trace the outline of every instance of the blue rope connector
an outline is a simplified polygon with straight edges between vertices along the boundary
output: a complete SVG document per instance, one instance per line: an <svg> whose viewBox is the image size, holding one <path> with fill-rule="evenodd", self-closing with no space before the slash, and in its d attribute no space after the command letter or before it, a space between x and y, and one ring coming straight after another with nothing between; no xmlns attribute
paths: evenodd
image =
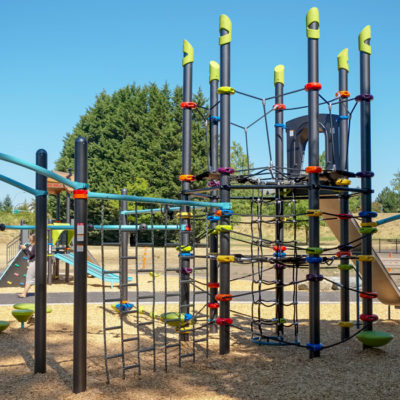
<svg viewBox="0 0 400 400"><path fill-rule="evenodd" d="M276 123L273 125L276 127L282 127L283 129L287 129L286 124L282 124Z"/></svg>
<svg viewBox="0 0 400 400"><path fill-rule="evenodd" d="M207 220L212 221L219 221L220 219L220 217L218 216L213 215L209 215L208 217L207 215Z"/></svg>
<svg viewBox="0 0 400 400"><path fill-rule="evenodd" d="M208 119L211 121L215 122L219 122L220 120L220 116L210 116Z"/></svg>
<svg viewBox="0 0 400 400"><path fill-rule="evenodd" d="M227 209L221 209L219 210L221 214L221 215L225 216L229 216L233 215L233 210Z"/></svg>
<svg viewBox="0 0 400 400"><path fill-rule="evenodd" d="M319 351L323 349L323 347L324 347L322 343L314 344L310 343L306 343L306 348L310 350L317 351Z"/></svg>
<svg viewBox="0 0 400 400"><path fill-rule="evenodd" d="M273 255L274 257L279 258L284 258L286 257L286 253L284 252L275 252Z"/></svg>
<svg viewBox="0 0 400 400"><path fill-rule="evenodd" d="M348 120L349 118L349 116L347 115L339 115L337 119L338 120Z"/></svg>
<svg viewBox="0 0 400 400"><path fill-rule="evenodd" d="M308 257L306 257L306 262L309 263L320 263L324 260L320 257L310 256Z"/></svg>
<svg viewBox="0 0 400 400"><path fill-rule="evenodd" d="M370 211L362 211L358 213L359 217L366 218L373 218L377 217L378 214L376 212Z"/></svg>
<svg viewBox="0 0 400 400"><path fill-rule="evenodd" d="M182 257L193 257L193 254L191 253L180 253L179 256Z"/></svg>

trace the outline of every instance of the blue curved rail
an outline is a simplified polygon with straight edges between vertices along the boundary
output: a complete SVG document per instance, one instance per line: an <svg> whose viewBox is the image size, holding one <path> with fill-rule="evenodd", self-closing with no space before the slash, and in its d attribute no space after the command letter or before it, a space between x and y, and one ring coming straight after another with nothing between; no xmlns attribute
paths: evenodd
<svg viewBox="0 0 400 400"><path fill-rule="evenodd" d="M383 219L382 219L378 221L377 222L378 226L381 225L394 221L400 219L400 214L397 215Z"/></svg>
<svg viewBox="0 0 400 400"><path fill-rule="evenodd" d="M12 179L0 174L0 180L29 193L35 196L39 196L48 195L47 191L38 190L30 187Z"/></svg>

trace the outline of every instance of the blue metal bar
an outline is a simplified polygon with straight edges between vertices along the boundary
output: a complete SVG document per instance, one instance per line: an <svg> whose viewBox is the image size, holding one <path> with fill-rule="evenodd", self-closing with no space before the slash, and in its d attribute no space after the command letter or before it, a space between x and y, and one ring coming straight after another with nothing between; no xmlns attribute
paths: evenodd
<svg viewBox="0 0 400 400"><path fill-rule="evenodd" d="M154 198L128 195L112 194L104 193L88 192L88 198L98 199L117 200L122 200L138 202L145 203L158 203L163 204L184 205L198 207L216 207L222 209L231 209L232 207L231 202L214 203L210 202L178 200L174 199Z"/></svg>
<svg viewBox="0 0 400 400"><path fill-rule="evenodd" d="M20 189L31 194L35 196L38 196L47 195L46 191L39 190L32 188L12 179L0 174L0 180Z"/></svg>
<svg viewBox="0 0 400 400"><path fill-rule="evenodd" d="M400 219L400 214L396 215L377 221L378 226L381 225L394 221Z"/></svg>
<svg viewBox="0 0 400 400"><path fill-rule="evenodd" d="M121 215L141 214L145 214L153 212L160 212L165 210L165 208L155 208L153 209L132 210L127 210L121 211ZM168 210L171 211L179 211L180 209L180 207L169 207Z"/></svg>
<svg viewBox="0 0 400 400"><path fill-rule="evenodd" d="M55 173L42 167L36 165L13 156L2 153L0 153L0 160L1 160L15 164L34 171L41 175L51 178L65 185L74 189L84 189L89 187L88 184L83 183L79 182L74 182Z"/></svg>
<svg viewBox="0 0 400 400"><path fill-rule="evenodd" d="M102 228L105 230L119 230L120 226L122 231L136 231L141 229L141 225L104 225L103 227L100 225L93 225L93 230L101 230ZM143 230L186 230L186 224L180 225L146 225ZM5 225L5 229L26 230L35 230L35 225ZM48 225L47 228L49 230L73 230L75 226L71 225Z"/></svg>

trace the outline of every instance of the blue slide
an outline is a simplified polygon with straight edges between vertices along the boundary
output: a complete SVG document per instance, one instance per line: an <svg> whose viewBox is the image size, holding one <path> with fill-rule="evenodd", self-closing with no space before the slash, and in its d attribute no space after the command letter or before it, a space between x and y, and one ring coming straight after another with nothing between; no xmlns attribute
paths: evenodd
<svg viewBox="0 0 400 400"><path fill-rule="evenodd" d="M102 278L102 267L93 263L88 261L87 264L87 273L92 276L101 280ZM104 281L111 284L111 289L114 283L119 284L120 282L120 278L118 274L112 273L107 273L107 270L103 270L105 271L104 277ZM73 266L74 266L74 253L64 254L60 253L56 253L54 257L58 259ZM128 277L128 281L132 281L132 277Z"/></svg>

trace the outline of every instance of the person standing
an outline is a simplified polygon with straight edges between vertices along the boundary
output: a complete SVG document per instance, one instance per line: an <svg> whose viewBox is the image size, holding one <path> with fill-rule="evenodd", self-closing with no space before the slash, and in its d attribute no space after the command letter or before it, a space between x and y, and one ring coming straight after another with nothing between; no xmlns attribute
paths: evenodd
<svg viewBox="0 0 400 400"><path fill-rule="evenodd" d="M29 246L24 245L20 245L20 247L28 257L28 268L26 276L26 280L24 289L23 293L18 294L18 297L23 298L27 296L28 292L32 285L35 285L35 257L36 253L35 234L30 234L30 241Z"/></svg>

